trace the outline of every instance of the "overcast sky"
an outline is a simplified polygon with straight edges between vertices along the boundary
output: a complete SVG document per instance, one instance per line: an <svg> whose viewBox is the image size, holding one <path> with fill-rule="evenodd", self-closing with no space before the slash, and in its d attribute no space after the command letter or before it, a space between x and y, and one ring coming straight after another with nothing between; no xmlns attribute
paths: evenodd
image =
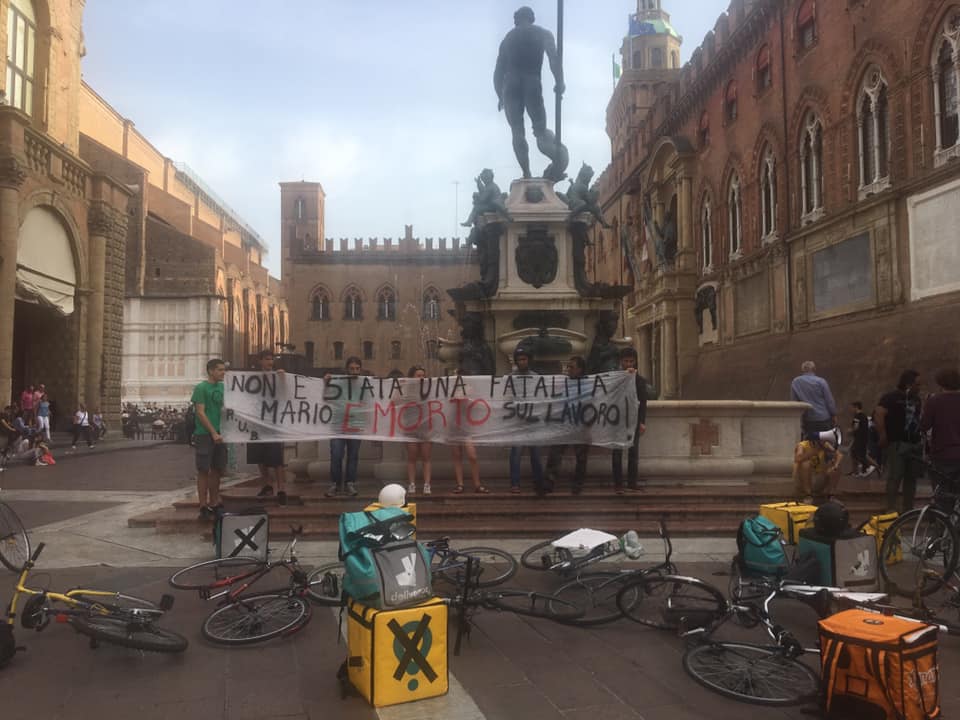
<svg viewBox="0 0 960 720"><path fill-rule="evenodd" d="M305 179L322 183L327 196L325 234L329 237L400 237L408 223L419 238L465 235L459 224L469 213L474 178L484 166L493 168L504 192L519 174L505 117L498 113L492 75L499 44L521 0L138 0L90 0L86 5L84 25L87 53L82 66L85 80L169 158L187 163L270 244L269 271L280 275L279 182ZM605 131L605 112L612 90L611 53L618 54L636 0L569 0L565 3L563 139L570 152L572 175L585 160L599 174L610 161L610 143ZM730 0L663 0L674 26L684 39L684 63ZM556 33L556 1L530 1L539 23ZM550 129L554 127L551 79L544 67ZM531 147L532 172L539 175L548 161Z"/></svg>

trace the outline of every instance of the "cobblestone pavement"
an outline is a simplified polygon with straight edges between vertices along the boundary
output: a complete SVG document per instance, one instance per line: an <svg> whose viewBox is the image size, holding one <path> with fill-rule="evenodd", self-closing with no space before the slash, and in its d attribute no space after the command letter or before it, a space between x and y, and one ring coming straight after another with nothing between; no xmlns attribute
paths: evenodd
<svg viewBox="0 0 960 720"><path fill-rule="evenodd" d="M29 648L0 673L4 720L115 717L244 720L248 718L428 718L479 719L552 718L617 720L636 717L645 720L700 718L804 718L800 708L781 710L739 704L706 691L687 676L680 665L684 646L677 638L624 621L592 629L568 627L502 613L478 611L475 628L458 658L451 657L451 693L445 697L375 711L356 696L341 701L334 673L345 655L333 610L316 608L310 626L295 636L251 648L223 649L204 642L198 628L211 607L193 594L169 590L166 581L171 568L211 556L210 545L193 536L158 536L151 530L125 528L126 516L165 505L191 491L192 457L185 446L163 446L79 458L55 467L10 469L1 476L3 499L11 503L31 526L33 543L46 542L33 582L61 590L82 584L107 587L157 599L165 592L176 592L177 603L164 623L190 638L191 647L179 658L140 653L103 645L94 651L66 625L52 623L42 634L17 628L18 641ZM704 539L681 548L677 561L681 570L724 586L728 540ZM953 681L960 667L957 639L941 637L942 706L946 717L960 713L960 688ZM811 641L815 620L807 608L787 602L776 609L789 626ZM553 578L521 570L511 586L545 588L557 584ZM335 551L331 543L304 543L306 563L328 559ZM1 571L0 600L5 602L15 581L11 572ZM484 542L517 551L533 541L496 542L485 538Z"/></svg>

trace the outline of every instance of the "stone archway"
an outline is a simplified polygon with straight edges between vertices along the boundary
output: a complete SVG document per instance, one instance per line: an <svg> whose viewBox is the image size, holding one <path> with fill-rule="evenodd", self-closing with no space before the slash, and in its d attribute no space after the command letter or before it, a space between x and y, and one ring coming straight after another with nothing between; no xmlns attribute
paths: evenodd
<svg viewBox="0 0 960 720"><path fill-rule="evenodd" d="M20 226L18 240L14 321L12 377L13 381L12 396L16 401L24 387L44 383L61 419L69 416L80 389L78 354L80 345L81 325L76 301L80 275L71 231L60 215L50 207L39 205L28 210ZM63 423L55 417L53 423Z"/></svg>

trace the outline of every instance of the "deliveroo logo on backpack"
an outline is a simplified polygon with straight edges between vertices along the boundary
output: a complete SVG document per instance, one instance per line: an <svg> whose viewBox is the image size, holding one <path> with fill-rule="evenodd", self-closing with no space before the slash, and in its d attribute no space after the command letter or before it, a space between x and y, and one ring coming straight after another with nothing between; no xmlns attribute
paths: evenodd
<svg viewBox="0 0 960 720"><path fill-rule="evenodd" d="M408 587L415 586L417 582L416 575L416 555L412 551L410 554L400 559L403 570L395 576L397 584L402 587Z"/></svg>
<svg viewBox="0 0 960 720"><path fill-rule="evenodd" d="M851 567L851 574L856 577L866 577L871 570L871 558L868 550L864 550L858 553L857 562Z"/></svg>
<svg viewBox="0 0 960 720"><path fill-rule="evenodd" d="M393 575L397 585L392 589L389 596L390 604L395 605L411 602L429 596L430 590L422 578L418 578L417 569L417 553L415 551L401 557L400 562L402 569Z"/></svg>

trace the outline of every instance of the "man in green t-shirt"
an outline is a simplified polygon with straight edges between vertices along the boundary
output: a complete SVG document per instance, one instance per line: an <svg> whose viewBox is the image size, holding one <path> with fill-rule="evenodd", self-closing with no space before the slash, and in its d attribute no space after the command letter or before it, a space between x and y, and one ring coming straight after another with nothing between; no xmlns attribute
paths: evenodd
<svg viewBox="0 0 960 720"><path fill-rule="evenodd" d="M194 387L191 400L195 408L195 441L198 496L200 508L200 519L213 519L222 508L219 498L220 480L226 469L227 463L227 448L220 433L221 427L221 414L224 398L224 380L226 369L225 362L220 359L212 359L206 364L207 379Z"/></svg>

